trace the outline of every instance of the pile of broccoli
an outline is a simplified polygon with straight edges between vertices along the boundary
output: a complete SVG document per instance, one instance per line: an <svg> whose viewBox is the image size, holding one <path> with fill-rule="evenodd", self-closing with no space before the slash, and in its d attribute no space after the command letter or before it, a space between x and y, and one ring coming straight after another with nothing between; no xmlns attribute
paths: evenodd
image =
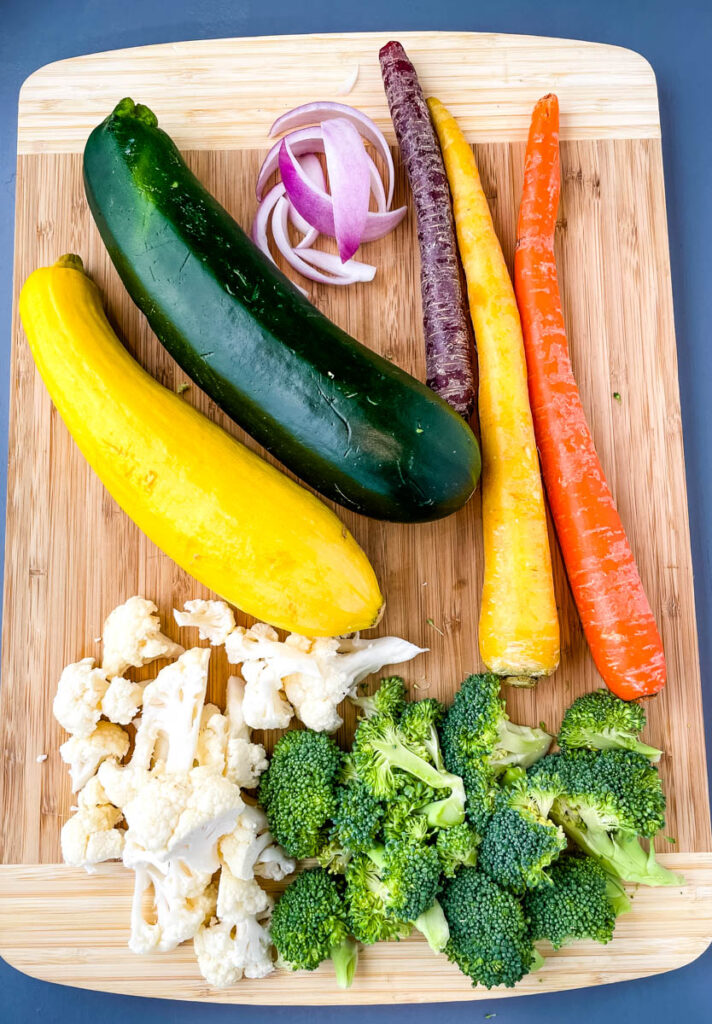
<svg viewBox="0 0 712 1024"><path fill-rule="evenodd" d="M654 885L682 884L682 879L657 863L651 841L664 822L665 801L655 763L662 753L638 740L646 719L642 709L601 690L578 698L566 712L558 736L559 752L549 753L554 737L542 729L513 724L508 718L498 676L470 675L448 709L432 697L409 703L400 677L384 679L375 694L354 699L361 716L350 752L344 753L329 736L307 730L289 732L279 741L258 793L274 836L289 855L318 861L289 885L275 907L271 934L283 965L310 970L331 958L340 986L352 983L358 945L404 938L415 928L423 934L434 953L443 952L476 984L512 986L544 961L534 943L547 939L554 948L578 939L611 940L617 916L629 908L622 881Z"/></svg>

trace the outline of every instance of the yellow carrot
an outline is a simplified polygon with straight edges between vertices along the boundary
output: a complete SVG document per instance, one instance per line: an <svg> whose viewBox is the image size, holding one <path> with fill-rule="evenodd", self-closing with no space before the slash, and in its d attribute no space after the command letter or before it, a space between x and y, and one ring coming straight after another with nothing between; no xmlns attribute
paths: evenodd
<svg viewBox="0 0 712 1024"><path fill-rule="evenodd" d="M527 374L521 325L514 292L471 149L454 118L437 99L430 98L428 104L440 143L452 196L458 243L467 281L470 312L476 336L479 370L479 412L482 446L482 506L485 567L479 629L480 654L488 669L505 676L538 676L553 673L559 662L559 627L554 592L544 499L527 386Z"/></svg>

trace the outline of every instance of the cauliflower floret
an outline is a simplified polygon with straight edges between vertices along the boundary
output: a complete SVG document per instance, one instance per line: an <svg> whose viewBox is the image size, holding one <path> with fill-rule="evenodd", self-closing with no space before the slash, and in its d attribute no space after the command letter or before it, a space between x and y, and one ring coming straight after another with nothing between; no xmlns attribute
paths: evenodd
<svg viewBox="0 0 712 1024"><path fill-rule="evenodd" d="M124 832L114 827L122 820L122 811L111 804L98 779L95 775L78 795L78 811L64 823L61 833L62 856L65 862L73 866L82 866L90 873L95 870L94 865L104 861L121 859L124 841Z"/></svg>
<svg viewBox="0 0 712 1024"><path fill-rule="evenodd" d="M286 729L293 716L293 710L282 694L282 682L279 675L268 662L255 661L243 663L242 672L246 683L242 708L244 720L250 728L265 729Z"/></svg>
<svg viewBox="0 0 712 1024"><path fill-rule="evenodd" d="M182 654L177 661L163 668L154 681L147 684L143 694L143 710L137 731L131 765L148 769L152 760L164 760L167 772L188 771L194 763L208 676L209 648L194 648Z"/></svg>
<svg viewBox="0 0 712 1024"><path fill-rule="evenodd" d="M201 973L208 983L215 987L223 988L236 983L244 976L250 978L264 978L274 970L271 939L268 925L250 917L231 925L224 921L201 927L194 939L194 947Z"/></svg>
<svg viewBox="0 0 712 1024"><path fill-rule="evenodd" d="M89 736L73 736L60 746L59 750L63 761L70 765L70 774L72 782L72 791L76 792L84 787L91 777L96 773L99 766L105 759L113 757L119 760L125 756L129 747L129 737L125 730L116 724L101 721Z"/></svg>
<svg viewBox="0 0 712 1024"><path fill-rule="evenodd" d="M232 831L244 806L239 788L225 778L204 767L197 767L188 772L155 772L123 809L129 827L126 839L126 848L130 853L130 866L140 861L160 867L173 860L180 860L193 871L216 871L219 865L218 844L221 837Z"/></svg>
<svg viewBox="0 0 712 1024"><path fill-rule="evenodd" d="M232 924L247 917L259 916L271 911L272 901L270 897L254 879L246 880L235 877L227 865L222 865L218 887L216 914L220 920Z"/></svg>
<svg viewBox="0 0 712 1024"><path fill-rule="evenodd" d="M216 886L211 883L211 874L193 874L177 863L171 863L165 873L148 865L137 866L131 916L131 932L128 947L135 953L167 952L195 936L199 928L216 913ZM154 893L151 905L147 906L146 892L152 888Z"/></svg>
<svg viewBox="0 0 712 1024"><path fill-rule="evenodd" d="M212 704L206 704L202 711L196 751L196 761L199 766L208 767L220 775L225 774L227 758L228 734L228 718L221 713L218 707Z"/></svg>
<svg viewBox="0 0 712 1024"><path fill-rule="evenodd" d="M250 741L251 731L244 721L243 706L245 690L244 681L232 675L227 682L227 692L226 713L228 725L226 763L226 774L235 784L248 789L255 788L261 775L269 764L264 747Z"/></svg>
<svg viewBox="0 0 712 1024"><path fill-rule="evenodd" d="M295 861L287 857L283 850L275 842L269 830L266 816L260 807L246 805L238 818L234 829L222 838L219 845L220 858L236 878L247 881L256 876L279 880L293 873L295 869Z"/></svg>
<svg viewBox="0 0 712 1024"><path fill-rule="evenodd" d="M196 599L184 603L185 611L181 612L175 609L173 613L175 620L179 627L199 627L199 639L208 639L213 646L224 644L228 636L235 628L235 619L232 611L225 602Z"/></svg>
<svg viewBox="0 0 712 1024"><path fill-rule="evenodd" d="M79 736L90 736L101 716L101 702L109 685L104 671L95 666L94 659L89 657L65 667L61 674L53 704L54 717L67 732Z"/></svg>
<svg viewBox="0 0 712 1024"><path fill-rule="evenodd" d="M114 609L106 619L103 629L103 658L102 667L107 677L120 676L130 667L141 667L158 658L173 658L181 654L184 648L161 633L159 617L155 603L135 595Z"/></svg>
<svg viewBox="0 0 712 1024"><path fill-rule="evenodd" d="M306 726L318 731L335 731L343 722L336 708L348 696L354 696L359 681L388 665L406 662L424 650L398 637L383 637L370 640L334 638L308 638L295 634L289 635L283 643L271 627L259 623L247 630L238 628L229 635L225 644L229 662L242 665L241 672L247 682L243 710L245 723L255 728L286 728L289 704L284 700L283 691L296 714Z"/></svg>
<svg viewBox="0 0 712 1024"><path fill-rule="evenodd" d="M118 675L112 679L103 697L101 704L101 712L108 720L121 725L127 725L134 719L139 712L143 698L143 686L137 683L132 682Z"/></svg>
<svg viewBox="0 0 712 1024"><path fill-rule="evenodd" d="M109 801L117 807L124 808L136 795L152 776L156 777L157 769L152 774L148 770L129 765L121 766L115 758L109 758L100 765L96 778L103 787Z"/></svg>

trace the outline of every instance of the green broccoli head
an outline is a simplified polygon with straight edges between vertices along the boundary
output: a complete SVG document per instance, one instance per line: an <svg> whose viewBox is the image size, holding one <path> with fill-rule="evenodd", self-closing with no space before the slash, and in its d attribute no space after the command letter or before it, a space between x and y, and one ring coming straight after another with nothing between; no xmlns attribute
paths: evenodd
<svg viewBox="0 0 712 1024"><path fill-rule="evenodd" d="M534 940L548 939L556 949L573 940L590 938L600 943L608 943L613 935L617 915L631 907L622 888L593 857L578 855L563 855L550 869L550 883L527 892L524 901L525 910L530 920L531 933Z"/></svg>
<svg viewBox="0 0 712 1024"><path fill-rule="evenodd" d="M402 920L414 921L432 906L439 890L441 869L439 856L435 847L407 836L401 841L393 841L386 844L382 858L381 877L389 893L387 903L388 913Z"/></svg>
<svg viewBox="0 0 712 1024"><path fill-rule="evenodd" d="M400 919L388 911L389 893L381 878L379 868L371 857L365 854L356 854L347 866L345 897L351 930L357 940L367 945L379 941L397 940L407 936L413 927L410 923Z"/></svg>
<svg viewBox="0 0 712 1024"><path fill-rule="evenodd" d="M314 970L324 961L331 958L334 962L338 984L342 987L349 987L356 967L357 949L350 937L341 883L321 868L313 868L297 876L284 892L274 908L271 924L271 934L281 962L292 969Z"/></svg>
<svg viewBox="0 0 712 1024"><path fill-rule="evenodd" d="M462 867L447 884L440 899L449 927L450 936L445 950L446 954L475 985L480 984L490 988L500 985L511 987L525 975L539 966L541 960L533 946L524 912L517 898L473 867Z"/></svg>
<svg viewBox="0 0 712 1024"><path fill-rule="evenodd" d="M351 754L356 772L373 796L379 799L391 800L398 797L400 791L418 782L435 790L449 790L448 795L425 805L421 811L432 826L447 827L464 821L465 803L465 789L461 778L443 769L439 769L419 754L418 748L391 718L382 714L377 714L360 722L355 734Z"/></svg>
<svg viewBox="0 0 712 1024"><path fill-rule="evenodd" d="M332 836L340 845L353 852L364 852L373 846L384 817L385 808L366 787L361 780L356 780L336 788L336 804L333 816Z"/></svg>
<svg viewBox="0 0 712 1024"><path fill-rule="evenodd" d="M501 678L490 673L469 676L463 683L447 713L440 730L440 736L445 763L450 771L462 771L462 766L473 760L486 759L495 771L505 770L509 765L529 766L545 755L551 745L552 737L542 729L518 725L510 722L500 692Z"/></svg>
<svg viewBox="0 0 712 1024"><path fill-rule="evenodd" d="M383 714L397 721L407 704L405 684L402 678L398 676L381 678L379 687L373 695L350 698L352 703L361 709L365 717L371 717L376 714Z"/></svg>
<svg viewBox="0 0 712 1024"><path fill-rule="evenodd" d="M333 816L336 806L335 790L344 755L329 736L309 730L294 730L283 735L276 744L268 769L261 777L258 798L265 811L272 834L290 857L303 858L315 856L326 839L327 824Z"/></svg>
<svg viewBox="0 0 712 1024"><path fill-rule="evenodd" d="M657 770L646 757L633 751L617 750L594 751L574 749L547 757L530 769L529 776L535 779L541 773L558 778L562 789L551 809L550 816L584 852L597 858L608 872L623 880L653 886L685 884L682 877L658 864L651 841L649 852L640 845L639 836L652 837L664 824L665 800Z"/></svg>
<svg viewBox="0 0 712 1024"><path fill-rule="evenodd" d="M460 866L474 867L477 862L478 848L481 840L479 834L466 821L452 828L438 830L436 838L436 847L440 860L442 874L449 878L453 877Z"/></svg>
<svg viewBox="0 0 712 1024"><path fill-rule="evenodd" d="M384 814L381 829L385 841L397 840L414 827L414 823L418 823L419 829L424 826L426 830L433 828L423 814L423 809L434 802L437 795L437 791L410 776L404 777L403 785L398 789L398 795L384 804Z"/></svg>
<svg viewBox="0 0 712 1024"><path fill-rule="evenodd" d="M645 837L652 837L663 827L665 818L665 799L658 771L645 756L632 751L615 749L596 751L576 749L563 752L558 760L558 770L565 793L556 800L557 807L565 806L568 812L578 816L588 829L621 830Z"/></svg>
<svg viewBox="0 0 712 1024"><path fill-rule="evenodd" d="M663 752L642 742L637 738L647 722L643 707L635 702L625 702L606 689L600 689L577 698L565 713L558 736L560 748L627 749L640 753L656 764Z"/></svg>
<svg viewBox="0 0 712 1024"><path fill-rule="evenodd" d="M320 848L316 855L318 864L332 874L344 874L351 860L353 855L351 851L340 844L338 839L331 838Z"/></svg>
<svg viewBox="0 0 712 1024"><path fill-rule="evenodd" d="M490 819L480 847L478 865L479 869L498 884L519 894L526 890L548 882L547 869L566 847L567 841L563 829L550 820L532 815L527 811L510 806L505 800L499 805Z"/></svg>
<svg viewBox="0 0 712 1024"><path fill-rule="evenodd" d="M399 720L399 726L407 742L420 756L429 761L441 771L444 767L438 734L438 729L444 718L446 710L444 705L435 698L426 698L406 705Z"/></svg>

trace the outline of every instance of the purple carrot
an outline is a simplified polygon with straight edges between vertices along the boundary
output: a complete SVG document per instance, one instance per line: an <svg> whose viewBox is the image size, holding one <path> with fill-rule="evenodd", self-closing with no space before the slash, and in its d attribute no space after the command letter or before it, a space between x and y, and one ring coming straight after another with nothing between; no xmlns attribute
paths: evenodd
<svg viewBox="0 0 712 1024"><path fill-rule="evenodd" d="M380 50L379 57L386 95L396 134L414 198L421 260L421 285L426 352L427 385L466 419L474 409L475 393L472 338L463 293L448 183L439 144L415 70L400 43L392 40Z"/></svg>

